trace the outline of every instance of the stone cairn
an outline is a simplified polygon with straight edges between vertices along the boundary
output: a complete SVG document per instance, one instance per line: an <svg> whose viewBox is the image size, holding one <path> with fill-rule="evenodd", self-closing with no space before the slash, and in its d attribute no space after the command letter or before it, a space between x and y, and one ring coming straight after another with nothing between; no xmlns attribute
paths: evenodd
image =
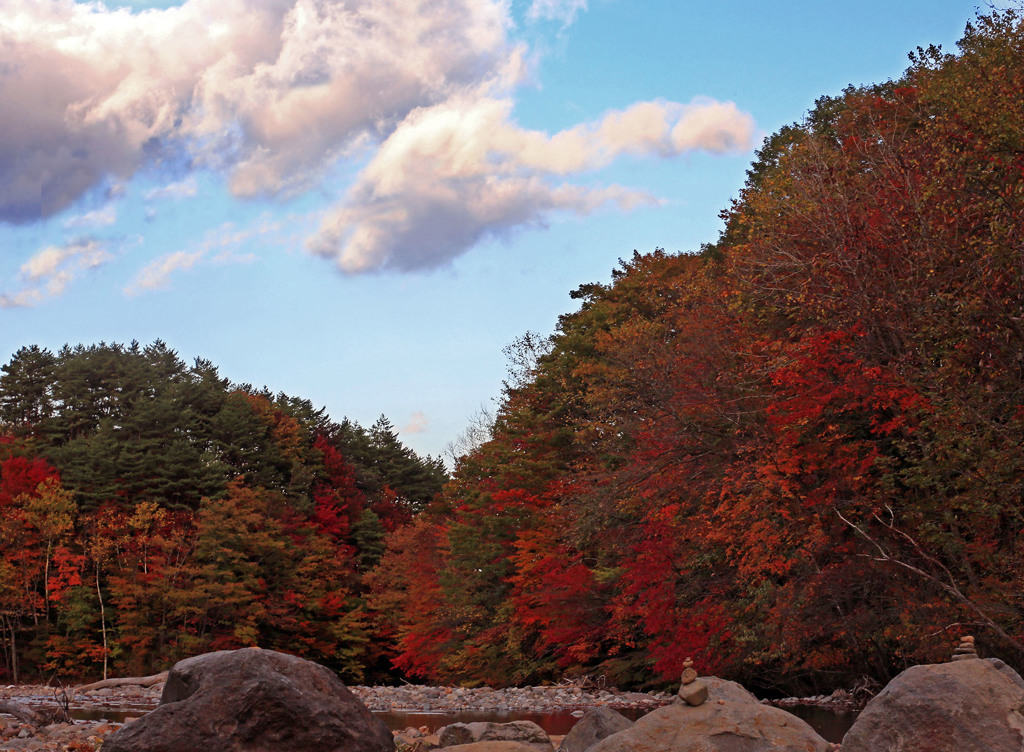
<svg viewBox="0 0 1024 752"><path fill-rule="evenodd" d="M974 643L976 639L970 635L966 635L961 638L959 646L955 649L952 658L953 661L965 660L978 658Z"/></svg>
<svg viewBox="0 0 1024 752"><path fill-rule="evenodd" d="M708 689L707 685L698 680L698 673L692 668L693 662L691 658L687 658L684 662L684 669L681 680L681 686L678 693L678 697L687 704L693 706L698 706L704 703L708 697Z"/></svg>

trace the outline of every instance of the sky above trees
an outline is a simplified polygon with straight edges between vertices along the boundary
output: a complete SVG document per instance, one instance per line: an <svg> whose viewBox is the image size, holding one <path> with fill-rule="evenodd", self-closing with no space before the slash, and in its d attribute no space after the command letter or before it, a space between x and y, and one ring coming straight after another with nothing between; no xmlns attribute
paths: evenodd
<svg viewBox="0 0 1024 752"><path fill-rule="evenodd" d="M801 117L820 95L901 74L916 45L951 47L975 12L973 3L942 0L847 4L735 2L722 7L676 0L453 0L445 3L398 0L201 0L99 4L54 0L5 0L0 33L0 360L31 343L57 350L62 344L165 340L183 359L210 358L229 379L299 395L368 426L384 412L418 452L439 454L479 408L498 394L504 373L502 347L527 330L550 332L558 315L574 307L567 293L582 282L606 280L616 261L638 249L695 250L718 236L720 212L736 194L762 137Z"/></svg>

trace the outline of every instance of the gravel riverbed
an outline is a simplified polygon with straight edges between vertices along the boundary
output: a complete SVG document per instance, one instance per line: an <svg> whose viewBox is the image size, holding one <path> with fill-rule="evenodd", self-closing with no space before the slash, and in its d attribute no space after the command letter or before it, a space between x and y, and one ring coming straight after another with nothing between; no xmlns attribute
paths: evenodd
<svg viewBox="0 0 1024 752"><path fill-rule="evenodd" d="M160 683L149 688L133 687L109 688L77 693L71 688L64 690L34 685L0 686L0 701L15 701L43 714L58 711L66 699L73 718L90 720L76 720L35 727L21 722L11 715L0 714L0 750L38 750L44 752L93 752L99 748L104 737L135 717L139 717L157 706L163 687ZM625 692L612 689L588 689L564 684L552 686L497 689L406 685L395 687L351 686L351 690L371 711L386 712L434 713L482 712L543 714L570 711L579 711L598 706L645 711L668 703L673 696L666 693Z"/></svg>

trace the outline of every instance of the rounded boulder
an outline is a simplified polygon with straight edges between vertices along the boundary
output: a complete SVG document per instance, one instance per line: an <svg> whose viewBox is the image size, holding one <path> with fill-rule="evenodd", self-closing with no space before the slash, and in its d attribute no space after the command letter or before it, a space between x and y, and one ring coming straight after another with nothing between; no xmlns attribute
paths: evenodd
<svg viewBox="0 0 1024 752"><path fill-rule="evenodd" d="M273 650L246 649L203 654L177 663L170 671L158 708L114 733L104 743L104 752L181 752L185 750L211 750L230 752L394 752L393 737L384 723L373 716L329 668Z"/></svg>
<svg viewBox="0 0 1024 752"><path fill-rule="evenodd" d="M1024 680L1001 661L975 658L943 664L921 665L909 668L896 677L866 706L842 741L842 752L1022 752L1024 748Z"/></svg>
<svg viewBox="0 0 1024 752"><path fill-rule="evenodd" d="M629 728L607 737L591 747L588 752L829 752L831 745L802 720L783 710L762 704L738 684L713 677L702 677L710 692L707 701L697 707L680 702L659 708L642 717Z"/></svg>

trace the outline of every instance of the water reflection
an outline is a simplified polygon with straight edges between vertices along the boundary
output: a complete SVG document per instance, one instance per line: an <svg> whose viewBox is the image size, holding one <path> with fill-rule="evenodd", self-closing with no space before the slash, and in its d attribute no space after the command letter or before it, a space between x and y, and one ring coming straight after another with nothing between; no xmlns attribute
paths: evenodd
<svg viewBox="0 0 1024 752"><path fill-rule="evenodd" d="M491 722L505 723L520 720L532 721L551 735L566 735L579 719L579 712L575 715L570 711L545 712L499 711L467 711L453 712L427 712L377 711L373 714L382 720L393 730L425 727L432 733L450 723ZM835 711L814 707L793 707L784 709L802 719L829 742L840 742L856 718L856 713ZM123 722L128 718L137 718L148 712L148 708L121 708L116 709L110 708L70 708L70 715L76 720ZM617 710L634 721L649 711L634 708Z"/></svg>
<svg viewBox="0 0 1024 752"><path fill-rule="evenodd" d="M580 718L569 711L534 713L514 711L471 711L422 713L391 711L373 713L394 730L401 730L410 727L417 728L426 727L431 733L448 724L459 722L467 723L479 721L505 723L518 720L526 720L535 722L550 735L566 735ZM806 722L828 742L840 742L855 720L856 713L831 710L817 707L793 707L784 709ZM632 708L617 710L634 721L649 711Z"/></svg>
<svg viewBox="0 0 1024 752"><path fill-rule="evenodd" d="M857 713L849 711L840 711L810 706L797 706L782 708L785 710L807 722L815 731L827 741L837 743L841 742L843 737L853 724L857 717Z"/></svg>
<svg viewBox="0 0 1024 752"><path fill-rule="evenodd" d="M431 733L436 732L439 728L454 723L488 722L505 723L524 720L534 722L549 734L566 735L579 718L566 711L543 713L535 713L508 711L480 711L434 712L429 713L394 711L375 711L374 715L382 720L393 730L400 730L411 727L416 728L427 727Z"/></svg>
<svg viewBox="0 0 1024 752"><path fill-rule="evenodd" d="M73 720L90 721L105 721L115 723L122 723L127 719L139 718L153 709L149 706L132 708L121 706L117 708L90 707L86 708L70 707L68 713Z"/></svg>

